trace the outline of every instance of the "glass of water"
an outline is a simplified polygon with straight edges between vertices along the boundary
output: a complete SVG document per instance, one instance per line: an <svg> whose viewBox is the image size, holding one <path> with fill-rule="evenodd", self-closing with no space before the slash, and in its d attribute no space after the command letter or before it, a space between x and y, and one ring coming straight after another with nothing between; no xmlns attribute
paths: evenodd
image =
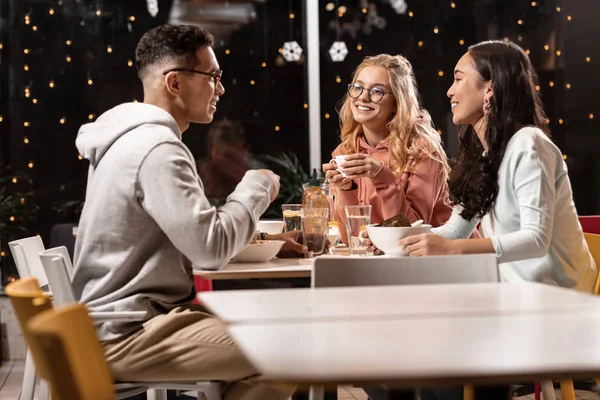
<svg viewBox="0 0 600 400"><path fill-rule="evenodd" d="M367 251L368 247L365 243L365 239L363 235L366 231L366 227L370 224L371 216L371 205L356 205L354 206L346 206L345 208L348 245L351 256L362 256L367 255Z"/></svg>
<svg viewBox="0 0 600 400"><path fill-rule="evenodd" d="M302 229L301 222L301 216L302 204L282 204L282 214L285 225L285 232L291 231L300 230Z"/></svg>

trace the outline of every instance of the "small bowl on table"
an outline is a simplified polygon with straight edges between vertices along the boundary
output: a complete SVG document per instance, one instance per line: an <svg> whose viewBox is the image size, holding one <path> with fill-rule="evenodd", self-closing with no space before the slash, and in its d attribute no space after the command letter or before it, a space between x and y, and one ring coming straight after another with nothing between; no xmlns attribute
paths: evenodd
<svg viewBox="0 0 600 400"><path fill-rule="evenodd" d="M281 249L285 242L281 240L255 240L238 253L234 258L236 262L249 263L265 262L269 261L275 257Z"/></svg>
<svg viewBox="0 0 600 400"><path fill-rule="evenodd" d="M406 237L430 232L432 226L427 224L413 227L412 226L404 227L382 227L372 224L367 226L367 232L371 241L375 247L383 251L386 255L398 257L399 256L403 256L404 246L399 246L398 241Z"/></svg>
<svg viewBox="0 0 600 400"><path fill-rule="evenodd" d="M277 234L281 234L284 229L284 220L259 220L257 226L257 230L263 233L271 234L272 235Z"/></svg>

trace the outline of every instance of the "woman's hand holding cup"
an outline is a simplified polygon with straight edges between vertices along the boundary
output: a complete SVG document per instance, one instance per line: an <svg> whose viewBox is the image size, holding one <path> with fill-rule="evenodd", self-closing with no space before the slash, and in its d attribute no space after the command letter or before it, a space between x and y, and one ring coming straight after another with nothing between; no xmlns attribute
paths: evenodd
<svg viewBox="0 0 600 400"><path fill-rule="evenodd" d="M345 157L344 155L339 155L334 159L330 160L330 162L322 165L323 170L330 186L339 188L343 190L349 190L352 186L352 179L347 178L347 177L343 171L343 166L341 165L344 161Z"/></svg>

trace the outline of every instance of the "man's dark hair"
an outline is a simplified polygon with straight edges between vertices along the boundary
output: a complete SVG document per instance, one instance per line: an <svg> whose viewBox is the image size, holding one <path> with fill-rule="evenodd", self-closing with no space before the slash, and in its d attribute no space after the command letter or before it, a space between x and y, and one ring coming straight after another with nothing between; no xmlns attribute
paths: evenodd
<svg viewBox="0 0 600 400"><path fill-rule="evenodd" d="M197 63L196 51L200 48L214 45L214 38L210 33L196 26L190 25L161 25L150 30L143 35L138 44L135 53L136 65L139 77L143 78L149 67L162 62L172 60L179 63L182 66L193 68Z"/></svg>

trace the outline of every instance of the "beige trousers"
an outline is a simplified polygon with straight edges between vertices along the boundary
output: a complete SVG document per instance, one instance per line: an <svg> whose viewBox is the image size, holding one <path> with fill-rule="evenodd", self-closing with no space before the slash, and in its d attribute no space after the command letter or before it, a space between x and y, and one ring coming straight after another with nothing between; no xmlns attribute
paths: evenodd
<svg viewBox="0 0 600 400"><path fill-rule="evenodd" d="M287 400L295 390L292 386L269 384L256 381L257 372L245 357L231 337L227 334L223 323L200 306L192 305L184 307L179 307L166 314L157 316L145 323L142 329L121 340L102 343L115 380L131 382L180 381L223 381L223 400L268 400Z"/></svg>

